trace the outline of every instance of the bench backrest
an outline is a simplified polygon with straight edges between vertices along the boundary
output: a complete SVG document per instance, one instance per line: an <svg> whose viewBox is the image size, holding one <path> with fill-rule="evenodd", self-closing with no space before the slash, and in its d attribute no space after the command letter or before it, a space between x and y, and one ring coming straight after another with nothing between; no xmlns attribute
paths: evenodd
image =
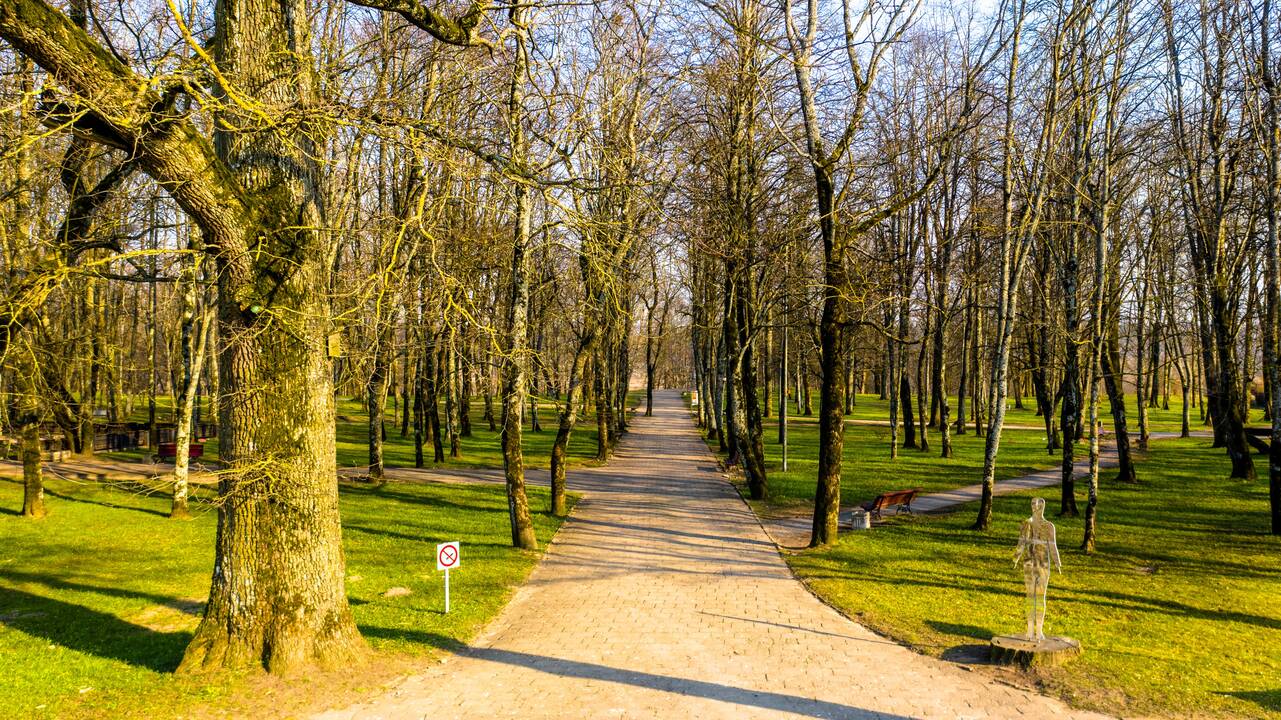
<svg viewBox="0 0 1281 720"><path fill-rule="evenodd" d="M917 490L913 489L883 493L876 498L873 504L876 509L882 509L894 505L905 504L911 501L917 492Z"/></svg>

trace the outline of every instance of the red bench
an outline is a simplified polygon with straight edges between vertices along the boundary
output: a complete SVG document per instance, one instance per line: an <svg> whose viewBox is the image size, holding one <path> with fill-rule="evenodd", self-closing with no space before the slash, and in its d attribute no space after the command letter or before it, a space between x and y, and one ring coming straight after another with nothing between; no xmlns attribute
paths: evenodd
<svg viewBox="0 0 1281 720"><path fill-rule="evenodd" d="M171 442L159 444L155 459L162 462L175 461L177 454L177 443ZM199 443L189 443L188 454L189 459L197 459L203 456L203 444Z"/></svg>

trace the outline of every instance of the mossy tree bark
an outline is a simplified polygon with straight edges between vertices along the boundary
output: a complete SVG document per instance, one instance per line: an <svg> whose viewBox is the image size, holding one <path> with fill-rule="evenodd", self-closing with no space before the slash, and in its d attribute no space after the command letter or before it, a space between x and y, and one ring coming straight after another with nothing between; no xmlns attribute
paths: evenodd
<svg viewBox="0 0 1281 720"><path fill-rule="evenodd" d="M213 144L174 108L177 94L148 91L159 85L137 75L46 0L6 0L0 4L0 37L51 74L60 95L51 111L64 115L77 134L130 153L132 161L156 180L201 229L207 253L217 262L221 385L219 404L223 463L215 562L209 603L179 670L262 665L276 672L315 662L331 664L347 661L364 648L346 601L335 466L332 374L325 344L330 328L326 293L330 256L324 231L318 130L311 117L319 96L311 54L308 4L303 0L219 0L214 7L216 41L212 46L217 121ZM475 31L488 6L472 5L458 20L440 16L412 0L361 3L397 12L442 41L463 46L480 42Z"/></svg>
<svg viewBox="0 0 1281 720"><path fill-rule="evenodd" d="M274 671L315 662L343 662L363 647L346 602L334 462L334 410L325 340L329 327L325 295L327 267L314 132L306 117L316 98L304 1L224 0L215 6L221 109L212 146L193 125L168 113L169 99L138 91L147 84L43 0L16 0L0 4L0 36L51 73L66 93L63 102L79 130L108 145L130 149L140 166L161 184L202 229L208 253L217 261L223 392L219 395L223 473L211 598L179 670L263 665Z"/></svg>
<svg viewBox="0 0 1281 720"><path fill-rule="evenodd" d="M222 102L214 139L216 150L247 196L255 221L241 226L246 255L219 254L219 313L224 391L220 395L221 453L228 470L222 475L215 565L209 604L179 669L186 671L261 663L276 672L316 662L335 664L347 661L363 648L346 600L335 466L333 378L328 357L327 238L324 231L318 130L308 116L318 97L311 59L307 8L304 0L220 0L215 7L216 37L215 60L225 79L217 91Z"/></svg>

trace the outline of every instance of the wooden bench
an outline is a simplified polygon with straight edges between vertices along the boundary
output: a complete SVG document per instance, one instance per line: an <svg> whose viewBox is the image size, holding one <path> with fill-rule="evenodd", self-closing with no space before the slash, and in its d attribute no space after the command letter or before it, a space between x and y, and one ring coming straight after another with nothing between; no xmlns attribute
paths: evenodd
<svg viewBox="0 0 1281 720"><path fill-rule="evenodd" d="M920 489L909 489L882 493L871 501L862 503L860 507L870 513L873 519L881 519L883 511L895 507L895 514L906 512L912 515L911 502Z"/></svg>
<svg viewBox="0 0 1281 720"><path fill-rule="evenodd" d="M155 457L157 461L164 462L172 461L176 460L177 450L176 443L170 442L165 443L160 443ZM203 444L199 443L189 443L188 455L189 459L197 459L203 456Z"/></svg>

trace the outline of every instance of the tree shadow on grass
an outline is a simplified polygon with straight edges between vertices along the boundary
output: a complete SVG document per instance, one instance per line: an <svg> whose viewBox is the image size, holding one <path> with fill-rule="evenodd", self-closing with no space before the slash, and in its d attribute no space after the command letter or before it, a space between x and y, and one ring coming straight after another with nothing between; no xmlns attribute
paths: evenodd
<svg viewBox="0 0 1281 720"><path fill-rule="evenodd" d="M1270 629L1281 629L1281 618L1227 610L1205 608L1159 597L1149 597L1099 589L1083 589L1067 587L1059 589L1055 601L1062 603L1080 603L1092 606L1104 606L1126 611L1138 611L1155 612L1173 616L1183 616L1212 621L1233 621ZM910 585L921 587L1016 596L1017 592L1011 586L1003 587L975 582L944 582L945 578L902 569L899 574L889 573L868 573L863 577L887 584ZM842 580L839 575L824 576Z"/></svg>
<svg viewBox="0 0 1281 720"><path fill-rule="evenodd" d="M50 488L46 486L44 490L46 496L64 501L96 505L113 509L138 512L167 518L167 513L158 510L130 505L125 505L70 495ZM9 478L0 478L0 482L22 486L22 481ZM19 515L19 512L3 508L0 513ZM103 488L111 487L104 484Z"/></svg>
<svg viewBox="0 0 1281 720"><path fill-rule="evenodd" d="M435 633L408 629L371 626L358 623L358 628L361 634L366 638L388 640L397 640L423 646L455 652L461 651L467 645L455 638Z"/></svg>
<svg viewBox="0 0 1281 720"><path fill-rule="evenodd" d="M953 623L937 620L925 620L926 624L939 632L986 641L992 637L993 633L988 629L970 625Z"/></svg>
<svg viewBox="0 0 1281 720"><path fill-rule="evenodd" d="M191 602L175 597L120 587L90 584L52 575L4 569L0 573L0 578L13 582L24 583L36 583L54 590L65 590L77 592L88 592L118 598L132 598L150 601L156 604L189 613L191 612Z"/></svg>
<svg viewBox="0 0 1281 720"><path fill-rule="evenodd" d="M1273 690L1247 691L1224 692L1219 694L1251 702L1266 710L1274 712L1281 712L1281 688Z"/></svg>
<svg viewBox="0 0 1281 720"><path fill-rule="evenodd" d="M944 660L967 665L978 664L987 664L990 660L990 646L988 642L993 634L990 630L972 625L953 623L937 620L925 620L926 625L941 633L975 639L980 643L967 643L950 647L944 650L939 656Z"/></svg>
<svg viewBox="0 0 1281 720"><path fill-rule="evenodd" d="M160 632L125 621L113 615L83 606L0 586L0 607L6 608L6 614L0 617L0 624L18 631L76 651L165 673L175 670L192 635L188 632Z"/></svg>
<svg viewBox="0 0 1281 720"><path fill-rule="evenodd" d="M493 499L497 496L478 497L471 502L456 502L439 496L399 491L390 484L365 486L346 485L340 486L340 494L356 497L362 496L395 501L448 511L455 510L504 512L506 506ZM455 495L464 495L461 491ZM463 489L468 486L458 486Z"/></svg>
<svg viewBox="0 0 1281 720"><path fill-rule="evenodd" d="M164 518L168 518L168 513L159 510L129 505L125 505L105 501L73 496L46 488L45 493L49 496L64 501L96 505L108 508L142 513Z"/></svg>

